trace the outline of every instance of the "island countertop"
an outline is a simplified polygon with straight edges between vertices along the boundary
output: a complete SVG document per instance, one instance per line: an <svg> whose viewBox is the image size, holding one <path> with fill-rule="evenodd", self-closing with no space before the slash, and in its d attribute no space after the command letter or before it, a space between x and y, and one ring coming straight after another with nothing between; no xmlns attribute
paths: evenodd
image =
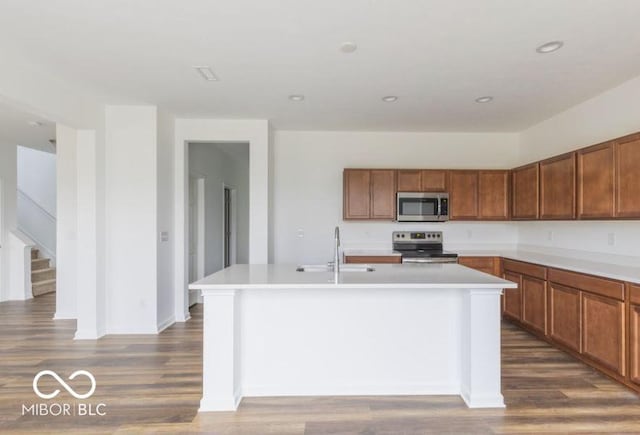
<svg viewBox="0 0 640 435"><path fill-rule="evenodd" d="M341 271L338 283L334 283L333 272L298 272L296 264L237 264L210 275L189 285L190 290L257 289L316 289L345 288L410 289L438 289L449 288L466 289L470 288L477 289L516 288L518 284L456 264L373 264L374 272L359 272Z"/></svg>

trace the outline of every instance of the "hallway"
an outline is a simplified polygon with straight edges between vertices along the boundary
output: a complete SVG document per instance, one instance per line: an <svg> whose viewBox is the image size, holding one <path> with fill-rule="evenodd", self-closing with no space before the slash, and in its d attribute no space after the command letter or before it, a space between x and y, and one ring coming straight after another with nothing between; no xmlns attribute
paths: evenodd
<svg viewBox="0 0 640 435"><path fill-rule="evenodd" d="M640 432L640 399L633 393L558 350L507 323L503 324L503 388L507 409L469 410L457 397L320 397L298 398L248 398L243 401L237 413L214 413L197 415L201 389L201 342L202 314L201 305L194 306L190 322L176 324L158 335L107 336L97 341L74 341L75 321L52 321L54 295L46 295L26 302L7 302L0 304L0 386L4 393L0 401L0 432L97 432L111 433L168 432L201 432L227 434L325 434L329 433L404 434L442 433ZM33 376L39 371L49 369L66 378L75 370L84 369L94 374L97 384L95 394L84 402L105 404L106 416L21 416L21 405L44 401L37 398L32 389ZM38 386L46 394L60 387L48 377L43 377ZM86 391L85 381L81 377L68 383L80 392ZM74 402L65 390L53 402Z"/></svg>

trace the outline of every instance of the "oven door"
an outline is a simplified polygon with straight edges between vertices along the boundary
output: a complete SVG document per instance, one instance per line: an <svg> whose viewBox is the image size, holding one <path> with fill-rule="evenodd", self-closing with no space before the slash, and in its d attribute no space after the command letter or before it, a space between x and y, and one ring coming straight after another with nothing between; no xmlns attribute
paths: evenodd
<svg viewBox="0 0 640 435"><path fill-rule="evenodd" d="M397 200L397 221L404 222L421 222L438 221L442 220L440 214L440 196L421 193L398 193Z"/></svg>

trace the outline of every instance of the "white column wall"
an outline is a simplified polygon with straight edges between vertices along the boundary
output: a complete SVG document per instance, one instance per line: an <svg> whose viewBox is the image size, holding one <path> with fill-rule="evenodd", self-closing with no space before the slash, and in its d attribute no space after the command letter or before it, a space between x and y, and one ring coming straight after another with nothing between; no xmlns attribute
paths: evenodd
<svg viewBox="0 0 640 435"><path fill-rule="evenodd" d="M155 106L107 106L105 120L105 217L107 321L107 333L157 333L157 263L159 234L157 230L158 211L157 190L157 110Z"/></svg>
<svg viewBox="0 0 640 435"><path fill-rule="evenodd" d="M77 298L77 276L76 265L77 259L78 191L77 154L77 130L57 123L56 130L57 178L56 182L57 188L57 255L56 272L57 276L56 287L56 319L71 319L76 318Z"/></svg>
<svg viewBox="0 0 640 435"><path fill-rule="evenodd" d="M78 205L77 216L77 250L78 254L76 263L77 283L77 288L82 290L77 292L77 322L76 339L96 339L105 334L104 278L104 267L102 250L103 246L100 235L102 230L100 214L104 208L100 191L101 160L99 160L101 144L97 141L96 132L92 130L79 130L77 134L77 201Z"/></svg>
<svg viewBox="0 0 640 435"><path fill-rule="evenodd" d="M269 251L269 228L270 202L269 189L270 143L269 124L267 120L226 120L204 119L177 119L175 126L174 173L174 209L175 255L174 259L175 269L175 301L176 321L184 321L189 318L187 285L188 277L188 224L187 215L189 178L187 145L190 142L248 142L250 149L250 179L249 262L253 264L267 263Z"/></svg>
<svg viewBox="0 0 640 435"><path fill-rule="evenodd" d="M160 331L175 322L174 291L174 267L173 260L175 246L174 242L173 213L173 152L175 119L169 114L158 110L158 129L157 194L158 200L157 218L158 232L167 232L167 240L163 241L160 235L157 256L157 329Z"/></svg>
<svg viewBox="0 0 640 435"><path fill-rule="evenodd" d="M9 299L10 291L9 287L10 261L9 232L16 227L16 202L17 168L16 162L17 154L17 145L0 144L0 301Z"/></svg>

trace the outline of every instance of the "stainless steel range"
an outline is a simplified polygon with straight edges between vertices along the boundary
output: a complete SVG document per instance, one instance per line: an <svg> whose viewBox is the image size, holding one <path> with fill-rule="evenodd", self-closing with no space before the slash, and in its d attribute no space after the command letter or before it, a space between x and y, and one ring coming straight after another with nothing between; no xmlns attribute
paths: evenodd
<svg viewBox="0 0 640 435"><path fill-rule="evenodd" d="M454 253L443 251L443 239L442 232L438 231L417 232L413 231L396 231L392 233L393 250L402 253L402 263L457 263L457 259L458 255Z"/></svg>

